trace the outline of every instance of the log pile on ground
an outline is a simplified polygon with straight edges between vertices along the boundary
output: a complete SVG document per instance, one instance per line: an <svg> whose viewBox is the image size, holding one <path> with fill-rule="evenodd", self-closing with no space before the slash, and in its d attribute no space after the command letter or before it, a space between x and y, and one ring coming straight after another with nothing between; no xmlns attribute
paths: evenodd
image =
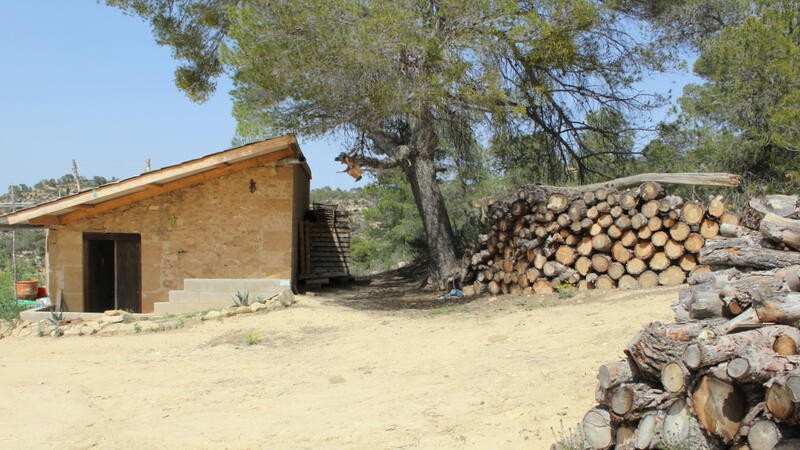
<svg viewBox="0 0 800 450"><path fill-rule="evenodd" d="M480 237L478 248L464 257L464 281L472 283L475 293L516 294L549 293L561 285L576 286L579 290L592 289L650 287L658 285L680 285L689 276L705 272L709 269L698 263L697 257L707 239L716 238L724 226L739 227L739 216L727 210L723 197L715 197L706 205L667 194L659 182L735 186L740 182L737 176L725 174L649 174L593 185L565 188L542 186L525 187L512 194L480 204L492 233Z"/></svg>
<svg viewBox="0 0 800 450"><path fill-rule="evenodd" d="M599 367L596 394L597 406L586 413L571 443L583 448L603 449L612 447L622 449L674 448L800 449L800 290L800 254L792 249L793 234L800 221L767 210L758 224L763 234L734 228L725 231L733 236L711 240L701 253L700 259L714 259L718 253L737 257L721 259L728 268L689 277L689 287L682 290L673 305L676 323L650 323L625 348L623 359ZM774 222L780 222L782 233L775 233ZM766 252L773 256L772 260L762 255Z"/></svg>

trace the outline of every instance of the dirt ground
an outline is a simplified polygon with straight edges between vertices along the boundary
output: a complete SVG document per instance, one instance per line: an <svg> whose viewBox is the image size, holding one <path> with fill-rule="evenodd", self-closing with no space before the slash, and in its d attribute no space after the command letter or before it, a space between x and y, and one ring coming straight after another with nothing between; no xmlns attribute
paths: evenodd
<svg viewBox="0 0 800 450"><path fill-rule="evenodd" d="M637 292L615 291L583 293L569 299L537 296L524 298L503 297L438 305L428 292L409 297L399 284L385 280L377 286L325 291L315 296L297 296L298 304L286 310L229 318L175 331L131 336L51 338L11 338L0 340L0 447L5 448L370 448L470 448L475 449L548 448L560 431L573 426L593 403L597 366L618 359L625 345L645 322L671 320L670 305L679 288L663 288ZM255 346L244 343L248 333L261 338Z"/></svg>

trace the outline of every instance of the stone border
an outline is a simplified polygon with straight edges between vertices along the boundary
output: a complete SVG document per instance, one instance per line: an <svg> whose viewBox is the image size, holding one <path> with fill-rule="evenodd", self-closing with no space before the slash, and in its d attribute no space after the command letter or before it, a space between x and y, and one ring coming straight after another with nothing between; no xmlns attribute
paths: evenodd
<svg viewBox="0 0 800 450"><path fill-rule="evenodd" d="M36 321L20 319L9 321L0 321L0 339L7 337L25 337L29 336L44 337L103 335L123 335L158 332L182 328L211 320L219 320L237 315L271 311L288 307L296 302L291 289L287 289L269 299L244 306L234 306L174 315L157 316L152 314L134 314L119 310L112 310L101 313L66 313L58 314L54 312L33 311L37 316L47 314L46 318Z"/></svg>

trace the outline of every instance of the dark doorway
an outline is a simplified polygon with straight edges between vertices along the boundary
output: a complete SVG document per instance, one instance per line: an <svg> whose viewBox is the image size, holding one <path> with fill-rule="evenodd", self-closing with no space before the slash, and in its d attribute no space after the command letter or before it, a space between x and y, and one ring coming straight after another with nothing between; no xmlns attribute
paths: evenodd
<svg viewBox="0 0 800 450"><path fill-rule="evenodd" d="M120 309L132 312L141 312L141 277L140 234L84 233L84 287L85 311L92 312L100 312L112 309Z"/></svg>

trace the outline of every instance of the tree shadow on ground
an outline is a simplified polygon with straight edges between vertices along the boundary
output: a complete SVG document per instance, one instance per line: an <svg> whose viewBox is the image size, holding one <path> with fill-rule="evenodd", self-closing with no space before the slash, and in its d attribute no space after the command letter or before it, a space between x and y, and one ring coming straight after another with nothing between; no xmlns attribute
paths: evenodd
<svg viewBox="0 0 800 450"><path fill-rule="evenodd" d="M475 298L461 298L441 300L435 298L443 294L433 286L422 284L427 276L427 268L425 264L416 263L395 270L373 275L365 279L359 279L347 286L333 286L313 291L331 299L332 303L360 310L401 310L414 309L425 310L463 304L471 302Z"/></svg>

